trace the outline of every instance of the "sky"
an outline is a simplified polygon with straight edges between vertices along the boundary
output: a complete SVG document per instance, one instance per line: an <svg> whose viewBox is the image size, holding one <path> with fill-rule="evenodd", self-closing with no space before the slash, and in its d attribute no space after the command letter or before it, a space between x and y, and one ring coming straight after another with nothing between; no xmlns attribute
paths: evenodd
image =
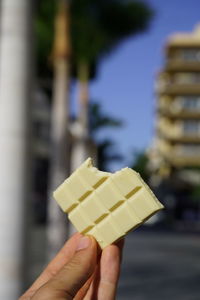
<svg viewBox="0 0 200 300"><path fill-rule="evenodd" d="M173 33L179 31L192 31L197 23L200 23L200 0L147 0L146 2L155 10L155 16L150 27L146 32L130 38L124 42L110 55L103 59L99 67L98 77L90 86L90 98L99 101L102 105L103 110L107 113L123 121L124 126L120 129L110 131L107 130L102 133L105 136L111 136L116 143L116 149L124 155L125 159L122 163L116 163L112 165L112 171L128 164L132 159L134 150L140 151L150 146L154 135L155 106L156 100L154 88L156 75L163 65L164 61L164 56L163 47L168 36Z"/></svg>

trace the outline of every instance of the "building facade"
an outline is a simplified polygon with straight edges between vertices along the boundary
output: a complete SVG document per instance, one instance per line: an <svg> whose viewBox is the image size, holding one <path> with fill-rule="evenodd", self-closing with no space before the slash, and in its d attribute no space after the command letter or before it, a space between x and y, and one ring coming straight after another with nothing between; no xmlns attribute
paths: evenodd
<svg viewBox="0 0 200 300"><path fill-rule="evenodd" d="M200 167L200 26L197 26L193 33L182 33L172 35L167 41L165 49L165 62L163 70L159 74L156 82L157 104L156 132L155 147L161 169L163 169L165 174L170 174L170 170L174 168L179 169L191 167Z"/></svg>

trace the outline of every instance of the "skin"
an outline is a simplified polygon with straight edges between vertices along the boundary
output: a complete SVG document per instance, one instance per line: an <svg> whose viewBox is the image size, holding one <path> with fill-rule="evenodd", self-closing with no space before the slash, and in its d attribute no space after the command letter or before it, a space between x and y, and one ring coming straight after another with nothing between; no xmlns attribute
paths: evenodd
<svg viewBox="0 0 200 300"><path fill-rule="evenodd" d="M76 233L67 241L63 247L28 290L18 299L21 300L73 300L114 300L115 298L120 269L121 258L122 256L123 240L108 246L102 251L98 248L96 241L91 237L85 237L78 233Z"/></svg>

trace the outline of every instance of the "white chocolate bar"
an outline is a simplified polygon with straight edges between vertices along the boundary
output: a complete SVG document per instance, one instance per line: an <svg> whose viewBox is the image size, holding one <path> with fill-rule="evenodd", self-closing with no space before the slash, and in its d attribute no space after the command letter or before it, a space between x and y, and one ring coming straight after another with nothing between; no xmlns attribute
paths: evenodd
<svg viewBox="0 0 200 300"><path fill-rule="evenodd" d="M147 185L142 179L138 173L129 168L125 168L115 173L102 172L93 167L91 158L88 158L77 170L58 187L54 193L54 197L61 208L68 216L70 220L78 231L85 234L94 236L101 248L103 248L121 238L131 230L137 227L146 221L150 217L158 211L164 208Z"/></svg>

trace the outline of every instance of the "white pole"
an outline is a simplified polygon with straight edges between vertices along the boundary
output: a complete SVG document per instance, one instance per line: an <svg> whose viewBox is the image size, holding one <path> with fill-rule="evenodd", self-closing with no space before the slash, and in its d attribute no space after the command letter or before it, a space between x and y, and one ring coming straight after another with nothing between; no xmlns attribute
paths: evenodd
<svg viewBox="0 0 200 300"><path fill-rule="evenodd" d="M28 71L30 69L29 60L29 35L30 7L31 1L23 0L1 0L1 21L0 26L1 30L0 41L0 195L1 199L0 210L0 299L13 300L17 298L20 290L23 236L24 207L26 179L26 162L27 152L28 120L27 112L29 103L28 90L30 91Z"/></svg>

